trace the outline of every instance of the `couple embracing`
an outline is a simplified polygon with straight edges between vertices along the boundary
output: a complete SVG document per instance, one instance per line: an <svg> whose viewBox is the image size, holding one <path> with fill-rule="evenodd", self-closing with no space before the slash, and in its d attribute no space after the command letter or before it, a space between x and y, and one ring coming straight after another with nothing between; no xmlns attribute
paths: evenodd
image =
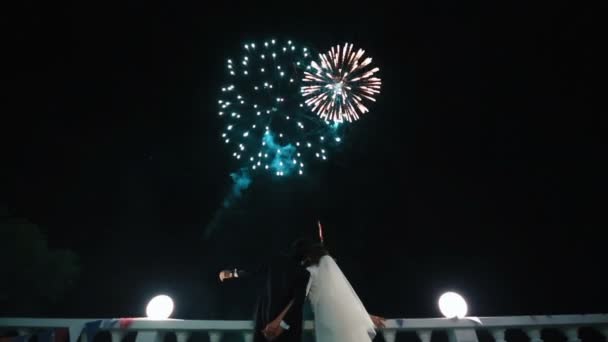
<svg viewBox="0 0 608 342"><path fill-rule="evenodd" d="M384 327L384 319L368 314L364 306L333 258L329 254L322 244L305 239L300 239L293 244L288 255L280 256L253 272L237 269L221 271L219 276L221 281L246 277L262 276L265 282L257 304L255 324L254 342L300 342L302 334L302 309L306 297L310 301L314 315L315 336L317 342L370 342L376 334L375 328Z"/></svg>

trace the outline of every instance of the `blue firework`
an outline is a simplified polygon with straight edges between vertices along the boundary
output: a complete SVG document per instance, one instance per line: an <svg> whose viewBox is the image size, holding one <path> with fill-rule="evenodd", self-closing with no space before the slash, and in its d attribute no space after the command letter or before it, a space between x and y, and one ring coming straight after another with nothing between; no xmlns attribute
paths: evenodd
<svg viewBox="0 0 608 342"><path fill-rule="evenodd" d="M276 176L299 175L305 174L308 163L314 160L324 161L328 159L330 150L341 142L339 124L319 118L306 105L300 94L304 72L311 69L312 55L308 48L290 41L280 41L272 39L261 42L250 42L243 45L240 56L228 59L225 65L227 76L221 88L218 114L225 121L220 135L224 143L228 145L234 158L239 161L241 166L252 172L269 172Z"/></svg>

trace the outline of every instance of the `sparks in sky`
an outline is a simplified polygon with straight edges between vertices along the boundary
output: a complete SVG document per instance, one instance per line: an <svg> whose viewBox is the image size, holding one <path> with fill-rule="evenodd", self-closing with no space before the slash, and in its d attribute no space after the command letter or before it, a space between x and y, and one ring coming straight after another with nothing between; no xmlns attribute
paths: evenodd
<svg viewBox="0 0 608 342"><path fill-rule="evenodd" d="M240 57L226 60L226 80L221 88L221 95L218 101L218 114L225 122L220 137L232 150L232 154L238 164L251 172L269 172L274 176L303 175L310 160L326 161L330 150L341 143L340 126L329 120L323 120L310 111L299 93L305 69L311 70L312 53L309 49L289 40L285 41L270 39L262 42L251 42L244 44Z"/></svg>
<svg viewBox="0 0 608 342"><path fill-rule="evenodd" d="M305 104L322 119L337 122L347 121L351 122L360 118L360 115L369 111L364 102L367 100L375 102L374 96L380 92L381 84L381 79L375 76L379 68L371 68L372 57L363 58L365 51L361 49L355 52L352 44L347 43L342 46L332 47L326 54L319 54L319 60L311 62L310 66L315 71L306 70L302 81L305 85L301 87L301 93L305 98Z"/></svg>

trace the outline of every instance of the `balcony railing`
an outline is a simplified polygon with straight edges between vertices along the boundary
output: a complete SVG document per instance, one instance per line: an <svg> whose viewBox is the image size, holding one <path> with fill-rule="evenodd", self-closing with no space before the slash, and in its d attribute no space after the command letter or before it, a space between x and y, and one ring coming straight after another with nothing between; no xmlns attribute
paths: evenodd
<svg viewBox="0 0 608 342"><path fill-rule="evenodd" d="M69 342L90 342L98 332L105 331L109 332L112 342L121 342L127 333L136 332L136 342L162 342L166 334L171 333L175 334L177 342L187 342L192 333L207 332L210 342L221 342L224 333L240 333L244 342L251 342L253 338L253 325L251 321L187 320L151 320L142 318L104 319L49 319L27 318L0 318L0 331L17 333L18 341L27 342L29 338L44 331L48 333L63 328L69 330ZM562 333L567 342L582 342L578 331L582 328L592 328L608 339L608 314L592 314L586 315L483 317L472 319L389 319L386 323L386 327L380 330L386 342L394 342L401 332L414 332L418 337L420 342L430 342L434 332L446 332L450 342L478 342L478 331L487 331L495 342L506 342L505 332L509 330L523 331L531 342L544 342L541 333L547 329L556 330ZM310 334L314 328L313 321L305 321L304 326L304 334ZM44 342L38 337L37 342Z"/></svg>

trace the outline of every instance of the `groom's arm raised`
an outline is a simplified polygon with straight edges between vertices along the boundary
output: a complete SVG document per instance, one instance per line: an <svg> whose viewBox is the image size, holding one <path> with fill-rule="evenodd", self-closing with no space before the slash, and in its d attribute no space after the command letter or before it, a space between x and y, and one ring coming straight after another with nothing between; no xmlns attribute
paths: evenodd
<svg viewBox="0 0 608 342"><path fill-rule="evenodd" d="M253 271L249 271L241 269L236 268L230 269L226 269L219 272L219 278L221 282L228 279L241 278L246 278L253 277L263 272L264 266L260 267L259 267Z"/></svg>
<svg viewBox="0 0 608 342"><path fill-rule="evenodd" d="M220 281L224 282L224 280L242 277L245 277L249 275L249 272L242 270L237 269L239 268L236 268L232 269L228 269L220 271L219 276Z"/></svg>

